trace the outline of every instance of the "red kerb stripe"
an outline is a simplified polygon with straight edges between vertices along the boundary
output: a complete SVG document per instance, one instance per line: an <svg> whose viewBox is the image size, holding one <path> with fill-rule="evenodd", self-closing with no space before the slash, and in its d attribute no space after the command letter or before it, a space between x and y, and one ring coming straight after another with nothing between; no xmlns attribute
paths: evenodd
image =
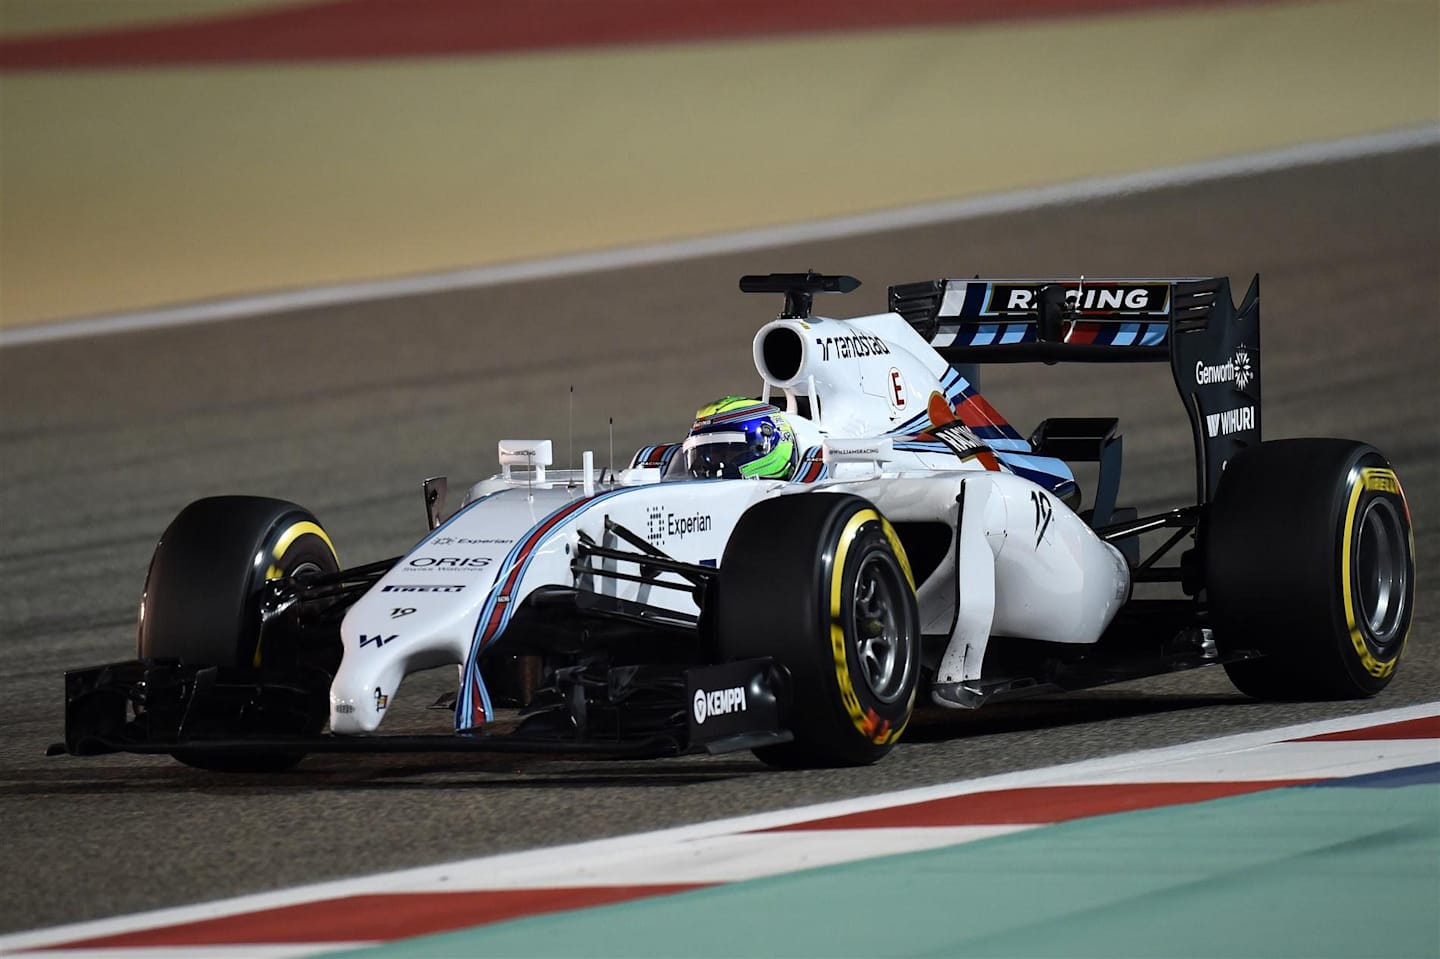
<svg viewBox="0 0 1440 959"><path fill-rule="evenodd" d="M583 908L687 891L704 885L669 884L650 885L421 893L369 894L300 904L212 919L58 944L46 949L224 945L382 941L443 932L527 916Z"/></svg>
<svg viewBox="0 0 1440 959"><path fill-rule="evenodd" d="M1019 788L951 797L794 824L764 831L803 831L807 830L1051 823L1093 816L1210 800L1314 781L1310 779L1244 782L1144 783Z"/></svg>

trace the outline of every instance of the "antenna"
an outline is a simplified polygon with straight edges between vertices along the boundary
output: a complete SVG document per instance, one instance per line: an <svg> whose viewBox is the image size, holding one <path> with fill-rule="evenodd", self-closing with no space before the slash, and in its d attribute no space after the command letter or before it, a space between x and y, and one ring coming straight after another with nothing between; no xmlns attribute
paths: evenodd
<svg viewBox="0 0 1440 959"><path fill-rule="evenodd" d="M614 434L613 427L614 421L613 416L609 418L609 441L610 463L610 471L611 481L615 482L614 449Z"/></svg>
<svg viewBox="0 0 1440 959"><path fill-rule="evenodd" d="M1070 326L1063 337L1063 341L1068 343L1083 312L1085 275L1081 273L1077 286L1075 302L1072 309L1066 311Z"/></svg>
<svg viewBox="0 0 1440 959"><path fill-rule="evenodd" d="M569 388L568 435L568 450L569 466L571 477L568 485L571 489L575 486L574 477L573 438L573 419L574 387L573 383Z"/></svg>

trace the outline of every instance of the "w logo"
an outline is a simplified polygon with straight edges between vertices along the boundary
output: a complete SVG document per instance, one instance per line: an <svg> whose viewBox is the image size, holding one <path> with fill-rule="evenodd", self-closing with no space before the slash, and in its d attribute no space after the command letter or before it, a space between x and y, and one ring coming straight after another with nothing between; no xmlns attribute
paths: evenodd
<svg viewBox="0 0 1440 959"><path fill-rule="evenodd" d="M1255 429L1254 406L1246 406L1238 409L1209 414L1205 417L1208 436L1212 438L1231 435L1245 430Z"/></svg>
<svg viewBox="0 0 1440 959"><path fill-rule="evenodd" d="M362 648L372 645L376 646L377 648L382 647L389 642L396 639L397 635L384 636L382 635L372 635L361 634L359 646Z"/></svg>

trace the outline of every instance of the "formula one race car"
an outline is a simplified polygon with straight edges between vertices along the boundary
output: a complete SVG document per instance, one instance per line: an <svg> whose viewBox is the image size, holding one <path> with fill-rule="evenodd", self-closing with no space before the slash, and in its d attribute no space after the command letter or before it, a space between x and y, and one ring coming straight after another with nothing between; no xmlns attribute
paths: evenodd
<svg viewBox="0 0 1440 959"><path fill-rule="evenodd" d="M700 409L687 436L641 449L624 471L554 470L549 440L500 441L501 474L474 485L447 519L443 477L423 484L430 529L405 556L342 570L323 526L298 505L237 495L196 501L164 532L152 559L140 612L137 659L67 673L66 738L56 753L162 752L204 769L283 769L311 751L486 750L644 755L749 749L774 766L867 764L881 758L901 738L918 697L959 708L1220 663L1243 693L1272 700L1372 696L1392 679L1410 628L1415 555L1408 508L1397 476L1380 452L1360 442L1314 438L1262 443L1258 276L1237 309L1226 278L1063 280L940 280L891 287L888 313L845 320L811 316L813 295L854 290L856 279L810 273L742 277L742 291L784 295L784 310L753 339L761 396L727 398ZM1114 418L1050 417L1023 438L957 368L976 361L1169 361L1194 432L1197 502L1148 517L1117 505L1122 442ZM407 673L458 663L453 732L430 736L375 736ZM1067 462L1098 462L1098 482L1086 506ZM1132 598L1133 584L1165 584L1169 598ZM1142 558L1139 537L1157 530L1162 541Z"/></svg>

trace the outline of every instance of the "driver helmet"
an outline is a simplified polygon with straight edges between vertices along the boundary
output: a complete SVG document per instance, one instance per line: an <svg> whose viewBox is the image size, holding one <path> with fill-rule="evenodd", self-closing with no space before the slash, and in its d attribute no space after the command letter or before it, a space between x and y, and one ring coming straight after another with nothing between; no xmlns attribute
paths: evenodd
<svg viewBox="0 0 1440 959"><path fill-rule="evenodd" d="M683 472L693 478L770 479L789 480L794 476L799 458L794 433L783 412L773 405L742 397L726 397L698 410L693 425L679 452L672 460L671 472Z"/></svg>

